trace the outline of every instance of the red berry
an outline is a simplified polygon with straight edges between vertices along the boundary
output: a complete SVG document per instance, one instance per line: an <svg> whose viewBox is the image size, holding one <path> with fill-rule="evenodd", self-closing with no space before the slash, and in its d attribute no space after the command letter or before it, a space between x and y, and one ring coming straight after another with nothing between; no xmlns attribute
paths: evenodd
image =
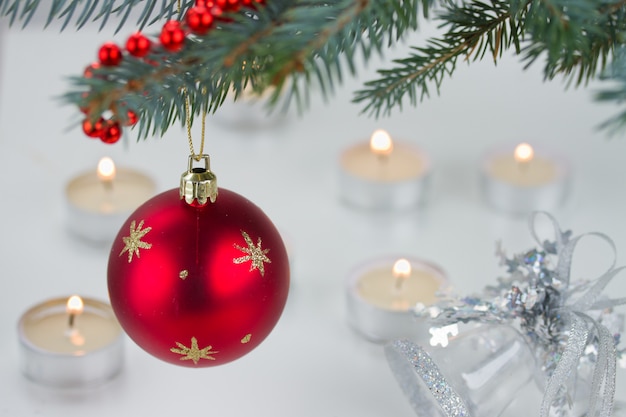
<svg viewBox="0 0 626 417"><path fill-rule="evenodd" d="M149 51L151 47L151 41L145 36L139 32L136 32L127 39L126 45L126 49L130 55L137 57L142 57L146 55Z"/></svg>
<svg viewBox="0 0 626 417"><path fill-rule="evenodd" d="M103 143L112 144L116 142L120 139L122 132L119 122L108 119L104 124L103 132L100 137Z"/></svg>
<svg viewBox="0 0 626 417"><path fill-rule="evenodd" d="M214 18L209 9L205 7L200 6L196 6L189 9L187 13L185 18L187 25L192 32L199 35L203 35L207 33L213 24Z"/></svg>
<svg viewBox="0 0 626 417"><path fill-rule="evenodd" d="M218 19L225 10L230 11L235 11L239 9L241 5L245 5L247 1L249 3L255 0L196 0L196 6L203 6L209 10L214 19ZM232 21L229 18L228 21Z"/></svg>
<svg viewBox="0 0 626 417"><path fill-rule="evenodd" d="M105 121L101 116L96 122L92 123L88 118L83 121L82 126L83 131L88 137L93 138L99 138L103 135Z"/></svg>
<svg viewBox="0 0 626 417"><path fill-rule="evenodd" d="M121 62L123 57L121 49L115 44L111 42L106 42L100 49L98 53L99 60L102 65L107 66L116 66Z"/></svg>
<svg viewBox="0 0 626 417"><path fill-rule="evenodd" d="M128 110L127 113L127 120L125 124L127 126L131 126L138 122L138 117L136 113L134 111L130 110Z"/></svg>
<svg viewBox="0 0 626 417"><path fill-rule="evenodd" d="M92 78L94 74L93 75L93 71L101 67L100 63L96 62L94 62L87 67L86 67L83 74L85 78Z"/></svg>
<svg viewBox="0 0 626 417"><path fill-rule="evenodd" d="M216 6L225 11L237 11L246 0L204 0L204 5L207 9L212 10L213 6Z"/></svg>
<svg viewBox="0 0 626 417"><path fill-rule="evenodd" d="M168 50L172 52L179 51L182 47L184 43L185 39L185 33L181 26L179 21L174 20L170 20L164 25L160 35L160 41L163 47Z"/></svg>
<svg viewBox="0 0 626 417"><path fill-rule="evenodd" d="M225 7L228 1L229 0L196 0L195 6L200 7L204 7L210 10L213 6L218 6L221 8ZM238 0L230 0L233 1L240 1Z"/></svg>
<svg viewBox="0 0 626 417"><path fill-rule="evenodd" d="M227 19L223 18L222 19L223 10L220 6L216 5L214 5L209 8L210 12L214 19L217 19L225 21L232 21L231 17Z"/></svg>
<svg viewBox="0 0 626 417"><path fill-rule="evenodd" d="M236 11L240 9L241 5L241 1L239 0L226 0L225 2L225 6L221 6L223 10L232 11Z"/></svg>

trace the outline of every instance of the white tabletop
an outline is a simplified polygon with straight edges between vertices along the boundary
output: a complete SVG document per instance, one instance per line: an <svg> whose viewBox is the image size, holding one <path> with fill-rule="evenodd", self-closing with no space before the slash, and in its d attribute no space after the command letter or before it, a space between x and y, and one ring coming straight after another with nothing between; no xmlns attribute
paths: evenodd
<svg viewBox="0 0 626 417"><path fill-rule="evenodd" d="M526 250L533 244L524 218L514 218L485 207L478 189L479 158L497 144L527 141L551 147L570 159L573 169L573 190L566 204L553 212L563 227L577 234L598 230L614 238L618 251L618 264L626 264L626 138L609 139L595 127L619 109L594 103L591 97L600 84L593 84L587 89L567 89L561 80L545 83L539 66L525 72L518 58L507 56L495 67L489 59L467 66L461 62L453 79L445 81L440 95L379 121L359 115L360 107L350 103L352 91L360 86L359 80L349 80L325 103L315 91L310 109L300 117L292 113L284 123L249 131L224 124L227 114L208 120L208 150L221 185L245 196L264 209L287 238L293 251L292 287L285 311L277 327L263 344L242 359L220 367L193 370L169 365L149 356L128 339L124 369L119 377L97 390L63 391L37 386L19 374L16 322L29 306L52 297L76 293L106 299L107 248L90 247L67 233L64 187L71 177L94 166L102 155L111 155L118 164L141 169L156 179L160 191L177 187L180 175L186 168L188 150L183 129L173 128L166 136L137 143L132 135L122 143L110 147L85 137L76 124L79 113L56 98L67 89L66 76L77 74L94 59L98 47L112 36L89 29L59 33L57 29L42 30L36 24L26 29L0 30L0 192L2 196L0 226L1 268L0 343L0 416L213 415L223 417L251 415L272 417L409 416L415 415L397 385L379 346L364 341L346 325L344 281L352 267L381 255L407 254L441 264L460 294L478 291L504 273L494 256L494 242L501 240L510 253ZM346 207L339 201L338 156L346 146L366 139L378 127L388 130L394 138L414 143L429 152L435 168L428 203L423 209L396 215L375 214ZM575 276L593 277L604 267L584 244L575 261ZM515 406L507 415L537 415L538 403ZM617 399L626 400L626 371L618 370ZM626 295L626 281L620 275L607 291L618 296ZM371 79L375 64L362 71L360 81Z"/></svg>

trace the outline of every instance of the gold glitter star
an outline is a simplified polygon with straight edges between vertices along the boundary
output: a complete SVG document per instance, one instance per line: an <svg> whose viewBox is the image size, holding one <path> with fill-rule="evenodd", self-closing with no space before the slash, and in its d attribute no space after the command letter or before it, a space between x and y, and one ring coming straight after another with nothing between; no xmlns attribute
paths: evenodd
<svg viewBox="0 0 626 417"><path fill-rule="evenodd" d="M249 271L259 269L261 276L264 276L264 262L271 263L271 260L266 255L271 249L261 249L262 240L259 236L256 247L250 237L245 231L241 230L242 235L248 247L243 247L236 244L232 246L248 255L232 259L235 264L240 264L252 260Z"/></svg>
<svg viewBox="0 0 626 417"><path fill-rule="evenodd" d="M120 256L126 252L128 252L128 262L131 263L134 254L139 258L140 256L139 249L149 249L153 246L151 244L140 240L153 228L149 227L141 230L145 221L140 221L139 225L135 228L136 223L134 219L130 225L130 235L127 237L123 237L122 239L125 245L119 255Z"/></svg>
<svg viewBox="0 0 626 417"><path fill-rule="evenodd" d="M170 351L177 354L184 355L179 360L192 360L196 365L201 359L216 360L210 354L220 353L216 351L211 351L212 347L210 345L204 348L199 349L197 340L194 336L191 339L191 347L187 347L180 342L176 342L177 348L171 348Z"/></svg>

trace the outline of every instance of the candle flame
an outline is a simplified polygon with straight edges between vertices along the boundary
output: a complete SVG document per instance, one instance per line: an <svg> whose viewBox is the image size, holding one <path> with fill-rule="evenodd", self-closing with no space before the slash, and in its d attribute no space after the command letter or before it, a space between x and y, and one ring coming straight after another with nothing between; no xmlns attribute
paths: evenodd
<svg viewBox="0 0 626 417"><path fill-rule="evenodd" d="M389 134L385 130L379 129L374 131L370 139L370 148L372 152L378 155L384 156L388 155L392 152L393 148L393 143Z"/></svg>
<svg viewBox="0 0 626 417"><path fill-rule="evenodd" d="M394 263L392 271L395 278L403 280L407 278L411 275L411 264L407 259L401 258Z"/></svg>
<svg viewBox="0 0 626 417"><path fill-rule="evenodd" d="M68 314L79 315L83 312L84 308L84 304L82 299L79 295L74 295L70 297L69 298L66 305L66 310Z"/></svg>
<svg viewBox="0 0 626 417"><path fill-rule="evenodd" d="M97 168L97 172L98 178L102 181L106 182L110 182L114 180L116 173L116 168L114 163L112 159L108 157L104 157L100 159Z"/></svg>
<svg viewBox="0 0 626 417"><path fill-rule="evenodd" d="M528 163L533 159L534 155L534 151L531 145L527 143L521 143L516 146L514 153L514 157L516 161L521 164Z"/></svg>

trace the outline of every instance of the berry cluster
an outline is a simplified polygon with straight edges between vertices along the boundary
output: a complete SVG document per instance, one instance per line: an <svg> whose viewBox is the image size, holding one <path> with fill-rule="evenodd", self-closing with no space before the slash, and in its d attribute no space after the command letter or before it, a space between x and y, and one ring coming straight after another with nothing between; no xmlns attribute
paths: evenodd
<svg viewBox="0 0 626 417"><path fill-rule="evenodd" d="M196 35L205 35L214 27L216 21L227 22L226 18L221 15L225 12L236 12L242 7L254 7L258 4L263 4L265 0L196 0L195 5L188 10L183 21L173 20L168 21L163 25L156 48L160 47L169 52L178 52L183 48L186 38L189 33ZM109 120L102 117L93 122L91 117L87 117L82 123L83 131L88 137L101 139L105 143L115 143L120 139L122 132L119 113L112 108L113 115ZM101 67L117 66L123 61L124 51L119 46L112 42L107 42L98 50L98 61L93 63L85 69L84 77L89 78L94 77L94 71ZM155 43L140 32L136 32L127 39L125 46L126 53L137 58L143 58L155 47ZM129 126L135 124L138 118L134 111L126 109L125 125ZM80 109L89 116L90 109Z"/></svg>

